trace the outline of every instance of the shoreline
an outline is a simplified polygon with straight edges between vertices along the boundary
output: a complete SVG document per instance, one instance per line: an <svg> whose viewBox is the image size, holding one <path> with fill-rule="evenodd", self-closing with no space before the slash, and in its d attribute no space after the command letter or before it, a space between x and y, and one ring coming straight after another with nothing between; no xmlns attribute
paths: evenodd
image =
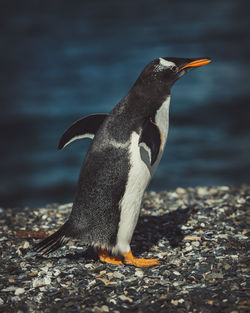
<svg viewBox="0 0 250 313"><path fill-rule="evenodd" d="M149 258L157 257L161 262L160 266L149 268L137 268L130 266L118 266L101 263L92 249L72 240L63 248L47 257L39 257L30 249L39 240L32 238L20 238L17 231L38 231L47 232L54 231L66 221L71 209L71 204L60 205L54 204L41 208L5 209L0 212L0 248L1 252L0 299L0 310L6 312L153 312L248 312L250 307L248 282L249 276L247 250L249 246L250 198L250 186L244 185L240 187L229 187L225 186L213 187L179 188L173 191L149 192L145 194L140 218L130 245L135 256Z"/></svg>

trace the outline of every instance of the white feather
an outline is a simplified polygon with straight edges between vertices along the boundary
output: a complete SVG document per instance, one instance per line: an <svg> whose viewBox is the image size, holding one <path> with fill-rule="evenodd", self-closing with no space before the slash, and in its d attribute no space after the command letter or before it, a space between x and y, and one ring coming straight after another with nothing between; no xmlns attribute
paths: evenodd
<svg viewBox="0 0 250 313"><path fill-rule="evenodd" d="M175 63L171 61L166 60L162 58L159 58L160 62L159 64L163 66L164 67L171 67L175 66Z"/></svg>
<svg viewBox="0 0 250 313"><path fill-rule="evenodd" d="M155 65L154 72L160 72L164 70L166 70L166 68L171 68L177 65L173 62L166 60L162 58L159 58L159 64Z"/></svg>
<svg viewBox="0 0 250 313"><path fill-rule="evenodd" d="M83 135L76 136L71 139L67 142L66 143L62 148L66 147L68 145L72 142L76 140L81 139L88 138L93 139L95 135L93 134L86 133Z"/></svg>
<svg viewBox="0 0 250 313"><path fill-rule="evenodd" d="M142 197L145 190L151 177L150 172L146 164L141 160L139 144L139 134L133 132L130 139L130 145L129 149L131 162L131 168L129 172L128 179L125 192L123 197L120 202L121 213L119 227L117 237L117 245L114 247L113 252L118 252L124 253L129 252L130 248L130 242L138 219L139 215Z"/></svg>

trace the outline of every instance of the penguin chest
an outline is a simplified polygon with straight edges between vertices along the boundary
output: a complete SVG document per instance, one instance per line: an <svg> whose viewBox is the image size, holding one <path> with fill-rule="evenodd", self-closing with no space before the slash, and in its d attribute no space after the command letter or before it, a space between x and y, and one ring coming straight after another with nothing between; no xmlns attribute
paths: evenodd
<svg viewBox="0 0 250 313"><path fill-rule="evenodd" d="M167 138L168 134L169 122L169 112L170 100L170 96L168 96L165 101L164 101L160 107L156 112L155 117L155 122L161 131L162 135L163 145L164 148Z"/></svg>
<svg viewBox="0 0 250 313"><path fill-rule="evenodd" d="M139 134L132 132L130 139L129 151L130 161L130 169L128 174L128 178L125 189L125 193L120 201L120 210L121 210L119 227L117 237L117 249L121 252L129 252L130 249L129 244L131 240L133 232L137 222L140 210L141 203L144 192L151 178L150 171L145 163L141 158L140 150L139 145Z"/></svg>
<svg viewBox="0 0 250 313"><path fill-rule="evenodd" d="M162 138L162 144L161 149L158 156L156 161L154 165L152 166L151 171L151 175L153 175L158 166L162 156L166 143L168 135L169 123L169 112L170 100L170 96L168 96L165 101L164 101L160 107L156 112L155 116L154 121L159 128L161 132Z"/></svg>

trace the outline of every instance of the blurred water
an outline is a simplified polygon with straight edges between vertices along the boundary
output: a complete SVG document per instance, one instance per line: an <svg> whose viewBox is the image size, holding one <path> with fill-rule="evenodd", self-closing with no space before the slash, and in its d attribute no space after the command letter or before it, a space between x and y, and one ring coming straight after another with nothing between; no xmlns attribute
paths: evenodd
<svg viewBox="0 0 250 313"><path fill-rule="evenodd" d="M64 202L72 201L81 164L89 144L88 140L78 141L59 153L56 149L61 134L72 122L87 114L98 112L108 112L127 92L145 65L154 58L161 56L201 57L208 56L214 59L212 63L187 75L178 81L172 91L169 138L164 156L149 189L160 190L182 186L234 184L250 183L250 143L249 139L250 133L250 71L249 60L250 50L249 33L250 25L248 13L249 4L247 0L227 0L204 2L192 0L188 1L67 1L1 1L0 22L0 108L0 121L1 158L0 169L2 181L0 188L0 206L44 205L49 202Z"/></svg>

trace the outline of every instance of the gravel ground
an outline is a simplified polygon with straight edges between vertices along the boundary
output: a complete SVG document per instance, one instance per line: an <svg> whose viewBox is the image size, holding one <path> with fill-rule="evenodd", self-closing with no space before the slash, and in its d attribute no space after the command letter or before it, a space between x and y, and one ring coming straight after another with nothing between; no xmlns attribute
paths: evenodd
<svg viewBox="0 0 250 313"><path fill-rule="evenodd" d="M129 312L239 312L250 312L249 297L249 261L247 254L249 231L250 185L237 188L223 186L207 188L202 187L182 189L178 187L175 191L157 193L153 192L145 194L141 216L132 241L132 250L135 256L148 258L157 257L161 260L161 266L143 269L127 266L118 266L101 263L92 249L72 241L63 248L48 257L35 256L31 248L38 239L28 238L26 231L54 231L66 220L72 205L49 205L45 208L0 209L0 240L1 258L0 281L0 312L7 312ZM36 233L30 232L31 237Z"/></svg>

